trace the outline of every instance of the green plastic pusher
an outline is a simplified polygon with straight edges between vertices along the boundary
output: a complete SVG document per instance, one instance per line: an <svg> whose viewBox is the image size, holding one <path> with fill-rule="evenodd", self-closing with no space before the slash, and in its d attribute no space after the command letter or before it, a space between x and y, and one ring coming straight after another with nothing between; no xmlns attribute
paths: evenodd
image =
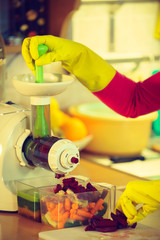
<svg viewBox="0 0 160 240"><path fill-rule="evenodd" d="M45 105L47 105L46 101L44 100L48 99L44 96L40 96L42 97L38 97L34 98L35 103L34 104L36 108L36 115L34 121L33 119L31 120L35 122L33 123L32 121L33 127L33 137L36 138L46 137L50 135L50 131L48 123L46 119L45 110ZM37 66L35 65L36 72L35 77L35 82L38 84L43 84L44 80L43 79L43 66ZM38 49L39 56L41 56L47 52L48 51L48 47L47 46L43 44L39 44Z"/></svg>

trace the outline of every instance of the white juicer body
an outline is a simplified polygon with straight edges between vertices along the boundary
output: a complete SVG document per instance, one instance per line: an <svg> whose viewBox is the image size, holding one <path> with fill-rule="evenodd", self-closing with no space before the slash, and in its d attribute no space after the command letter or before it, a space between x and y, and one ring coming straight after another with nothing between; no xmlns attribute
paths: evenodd
<svg viewBox="0 0 160 240"><path fill-rule="evenodd" d="M17 211L18 208L17 205L16 188L15 181L19 179L25 179L44 176L54 176L54 173L38 167L32 167L21 166L16 154L16 149L15 149L17 142L19 138L25 131L28 126L29 118L26 112L15 105L11 105L0 103L0 190L1 194L0 203L0 211Z"/></svg>

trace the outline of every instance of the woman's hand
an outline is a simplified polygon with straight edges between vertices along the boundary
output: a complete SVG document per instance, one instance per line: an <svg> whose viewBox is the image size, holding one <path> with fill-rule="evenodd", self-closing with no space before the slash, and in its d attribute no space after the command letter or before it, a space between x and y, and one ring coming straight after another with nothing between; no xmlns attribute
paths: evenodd
<svg viewBox="0 0 160 240"><path fill-rule="evenodd" d="M51 62L61 61L64 69L76 76L78 80L90 90L94 92L99 91L106 87L113 78L116 72L116 70L103 59L91 50L83 45L79 43L69 40L49 35L44 36L36 36L29 38L24 39L22 46L22 54L28 66L34 73L35 71L35 64L38 66L53 63ZM38 50L38 44L44 44L48 46L49 51L45 54L39 57Z"/></svg>
<svg viewBox="0 0 160 240"><path fill-rule="evenodd" d="M152 213L160 208L160 180L157 180L153 181L133 181L128 183L126 188L122 195L120 197L118 201L115 209L117 209L125 214L126 215L128 224L131 225L134 223L139 221L147 216L147 215Z"/></svg>

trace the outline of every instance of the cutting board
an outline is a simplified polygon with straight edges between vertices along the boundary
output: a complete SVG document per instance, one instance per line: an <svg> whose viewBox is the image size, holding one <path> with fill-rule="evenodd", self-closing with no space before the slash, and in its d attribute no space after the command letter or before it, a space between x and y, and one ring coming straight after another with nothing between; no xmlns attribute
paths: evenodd
<svg viewBox="0 0 160 240"><path fill-rule="evenodd" d="M81 227L67 228L59 230L54 230L42 232L39 233L39 237L40 239L49 240L76 240L117 240L121 239L130 240L160 240L160 230L152 228L149 227L141 224L138 224L136 228L134 229L131 228L119 230L115 232L107 233L103 233L91 231L85 231L85 226Z"/></svg>

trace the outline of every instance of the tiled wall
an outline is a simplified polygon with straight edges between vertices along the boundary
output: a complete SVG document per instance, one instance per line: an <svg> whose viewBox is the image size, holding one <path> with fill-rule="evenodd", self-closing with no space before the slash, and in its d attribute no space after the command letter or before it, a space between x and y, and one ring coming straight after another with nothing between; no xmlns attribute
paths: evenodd
<svg viewBox="0 0 160 240"><path fill-rule="evenodd" d="M138 69L140 76L141 74L141 80L151 74L152 69L160 68L160 62L154 62L154 56L160 54L160 40L155 39L154 35L158 14L160 10L160 2L156 1L133 3L109 4L103 3L99 4L97 3L103 1L89 1L93 4L87 4L88 0L82 0L81 6L78 12L75 13L72 20L72 39L76 41L81 42L100 54L106 59L113 53L124 54L129 54L132 58L135 54L143 56L148 56L152 60L144 64L142 61ZM119 70L130 75L131 70L136 66L134 62L131 64L115 64L114 66ZM114 26L112 29L112 25Z"/></svg>
<svg viewBox="0 0 160 240"><path fill-rule="evenodd" d="M160 50L160 42L154 38L154 33L159 7L159 3L154 1L139 3L133 3L111 4L86 4L83 0L80 9L74 15L72 21L72 39L79 42L83 43L94 50L100 52L106 52L110 51L110 34L114 31L114 48L113 50L117 52L137 52L151 54L157 53L157 50ZM112 30L110 28L110 24L111 12L114 19L114 30Z"/></svg>

